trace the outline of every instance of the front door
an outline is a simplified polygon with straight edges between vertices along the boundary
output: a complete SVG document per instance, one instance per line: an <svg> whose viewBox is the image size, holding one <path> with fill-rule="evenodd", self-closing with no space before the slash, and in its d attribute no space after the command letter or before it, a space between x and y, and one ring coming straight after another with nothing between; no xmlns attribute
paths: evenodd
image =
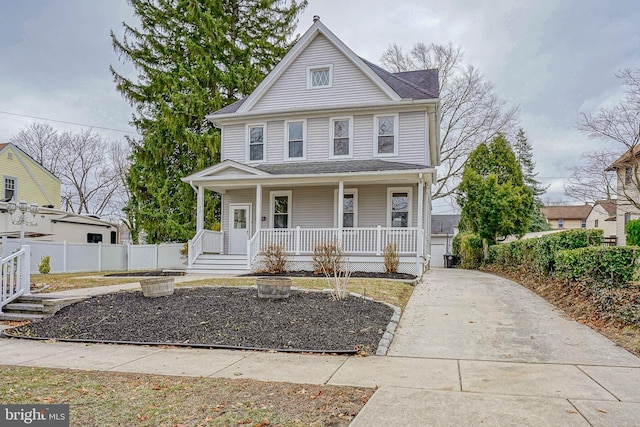
<svg viewBox="0 0 640 427"><path fill-rule="evenodd" d="M250 228L251 208L251 204L231 204L229 217L230 221L229 244L229 254L247 254L247 243L250 238Z"/></svg>

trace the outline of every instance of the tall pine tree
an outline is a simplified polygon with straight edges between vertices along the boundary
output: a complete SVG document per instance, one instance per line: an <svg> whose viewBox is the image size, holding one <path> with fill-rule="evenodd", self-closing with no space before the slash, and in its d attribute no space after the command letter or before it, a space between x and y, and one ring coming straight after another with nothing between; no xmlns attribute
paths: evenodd
<svg viewBox="0 0 640 427"><path fill-rule="evenodd" d="M540 198L546 191L548 187L541 185L541 182L536 179L538 173L534 171L536 165L533 159L533 147L529 142L524 130L520 128L516 136L513 146L513 150L517 160L521 167L522 172L525 185L531 190L534 196L535 206L531 213L531 219L528 231L533 232L550 230L551 228L547 222L545 217L541 210L544 205Z"/></svg>
<svg viewBox="0 0 640 427"><path fill-rule="evenodd" d="M307 5L307 0L128 0L140 24L135 26L124 23L124 36L120 39L111 31L112 44L121 59L134 65L138 74L136 79L131 79L110 67L117 89L135 108L132 122L142 136L141 140L130 139L132 150L132 164L127 178L132 200L125 209L133 231L145 229L148 242L185 241L194 235L196 196L191 187L179 179L219 161L220 135L205 116L249 94L282 58L294 42L293 35L299 14ZM207 192L205 203L205 224L210 227L219 213L219 199Z"/></svg>

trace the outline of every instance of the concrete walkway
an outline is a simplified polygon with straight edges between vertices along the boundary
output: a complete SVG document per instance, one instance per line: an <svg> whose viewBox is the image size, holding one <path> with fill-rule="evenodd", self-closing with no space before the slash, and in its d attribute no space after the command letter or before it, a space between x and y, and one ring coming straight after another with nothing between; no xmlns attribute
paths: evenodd
<svg viewBox="0 0 640 427"><path fill-rule="evenodd" d="M189 349L42 342L13 339L0 339L0 364L190 376L205 376L302 383L380 387L353 422L352 426L457 426L461 425L504 426L640 426L640 360L584 326L567 319L536 295L514 283L491 275L469 271L436 269L427 274L423 283L418 284L402 318L388 356L354 357Z"/></svg>

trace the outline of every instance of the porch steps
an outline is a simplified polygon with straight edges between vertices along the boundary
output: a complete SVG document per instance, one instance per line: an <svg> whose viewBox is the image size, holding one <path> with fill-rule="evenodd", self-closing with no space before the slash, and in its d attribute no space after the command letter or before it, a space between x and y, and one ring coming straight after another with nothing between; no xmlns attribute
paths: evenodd
<svg viewBox="0 0 640 427"><path fill-rule="evenodd" d="M65 297L61 298L55 295L41 294L32 294L30 295L22 296L3 307L0 313L0 320L20 321L27 320L39 320L46 317L50 317L63 307L85 299L82 297Z"/></svg>
<svg viewBox="0 0 640 427"><path fill-rule="evenodd" d="M201 254L194 262L192 267L187 269L187 273L199 273L222 274L237 275L246 274L251 271L247 268L247 260L246 255L232 255L210 254Z"/></svg>

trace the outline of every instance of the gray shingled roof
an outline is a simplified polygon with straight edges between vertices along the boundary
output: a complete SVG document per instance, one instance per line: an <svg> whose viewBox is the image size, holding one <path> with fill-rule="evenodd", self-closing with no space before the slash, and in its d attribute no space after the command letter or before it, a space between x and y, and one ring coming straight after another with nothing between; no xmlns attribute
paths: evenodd
<svg viewBox="0 0 640 427"><path fill-rule="evenodd" d="M428 168L428 166L396 162L391 162L373 159L374 160L359 160L318 162L292 163L272 164L268 164L256 166L256 169L275 175L304 174L318 174L337 173L360 172L389 171L415 170Z"/></svg>
<svg viewBox="0 0 640 427"><path fill-rule="evenodd" d="M430 99L437 98L439 93L438 84L438 71L433 69L429 70L420 70L408 72L396 73L391 73L376 65L362 58L361 58L370 68L402 98L417 99Z"/></svg>
<svg viewBox="0 0 640 427"><path fill-rule="evenodd" d="M458 227L457 226L460 220L460 215L432 215L431 222L431 233L436 235L441 234L450 234L450 235L454 233L454 227Z"/></svg>

